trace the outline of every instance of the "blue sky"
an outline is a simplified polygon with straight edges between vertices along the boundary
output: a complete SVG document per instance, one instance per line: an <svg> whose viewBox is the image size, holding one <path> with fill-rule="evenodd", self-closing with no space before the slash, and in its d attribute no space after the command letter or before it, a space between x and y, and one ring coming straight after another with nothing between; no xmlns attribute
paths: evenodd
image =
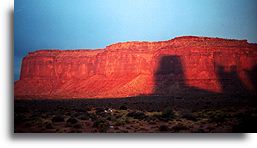
<svg viewBox="0 0 257 148"><path fill-rule="evenodd" d="M137 40L138 41L152 41L167 40L177 36L190 35L228 38L239 39L246 39L250 42L257 42L257 0L15 0L14 19L14 80L19 79L20 68L22 59L28 52L40 49L54 48L61 49L92 48L102 48L112 43Z"/></svg>

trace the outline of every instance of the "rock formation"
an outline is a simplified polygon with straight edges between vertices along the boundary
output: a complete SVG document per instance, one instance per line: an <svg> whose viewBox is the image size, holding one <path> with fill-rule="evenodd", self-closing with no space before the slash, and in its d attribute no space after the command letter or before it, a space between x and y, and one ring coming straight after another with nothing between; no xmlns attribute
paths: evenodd
<svg viewBox="0 0 257 148"><path fill-rule="evenodd" d="M82 98L114 98L135 96L142 95L163 95L167 96L180 95L196 95L206 93L230 93L232 94L243 93L247 94L256 92L257 45L249 43L245 40L234 40L215 38L187 36L183 37L178 37L167 41L153 42L129 42L113 44L103 49L87 50L89 49L77 50L41 50L30 52L27 56L23 58L20 77L20 80L16 81L14 91L15 98L26 99L59 99Z"/></svg>

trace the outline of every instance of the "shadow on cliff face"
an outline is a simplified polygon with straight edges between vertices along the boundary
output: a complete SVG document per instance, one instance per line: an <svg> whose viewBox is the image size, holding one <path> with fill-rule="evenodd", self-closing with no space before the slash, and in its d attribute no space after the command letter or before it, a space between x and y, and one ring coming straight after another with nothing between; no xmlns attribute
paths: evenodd
<svg viewBox="0 0 257 148"><path fill-rule="evenodd" d="M222 92L223 94L228 95L236 95L241 96L239 95L245 96L249 96L256 95L257 89L257 80L256 82L257 74L257 66L256 66L249 70L245 71L252 87L252 89L250 89L242 82L244 81L240 79L238 71L238 67L234 65L229 67L229 70L225 70L225 67L220 65L216 65L215 67L215 71L221 87L223 91Z"/></svg>
<svg viewBox="0 0 257 148"><path fill-rule="evenodd" d="M254 88L254 90L249 90L244 84L240 78L236 66L231 66L227 72L224 66L219 65L215 65L215 71L217 78L217 80L223 92L219 93L211 92L206 90L197 88L192 86L188 86L186 83L186 78L184 72L184 68L181 61L182 61L180 56L172 55L163 55L159 60L159 64L154 76L155 80L155 86L153 95L162 96L178 96L182 97L189 96L193 97L196 96L206 96L217 95L236 96L234 95L242 96L246 96L255 94L257 89L257 84L256 80L257 76L257 66L247 72L249 80L251 81L251 84ZM201 80L198 81L201 83Z"/></svg>
<svg viewBox="0 0 257 148"><path fill-rule="evenodd" d="M253 87L254 87L254 91L257 92L257 66L255 66L252 70L248 71L247 72L249 78L251 82Z"/></svg>
<svg viewBox="0 0 257 148"><path fill-rule="evenodd" d="M247 89L241 80L240 81L239 74L237 72L237 67L235 66L231 66L229 71L226 71L224 66L217 65L216 67L215 65L216 74L219 81L219 82L224 94L243 94L248 93L248 91Z"/></svg>
<svg viewBox="0 0 257 148"><path fill-rule="evenodd" d="M194 96L210 95L215 94L206 90L199 89L195 87L189 86L186 83L186 78L184 72L184 68L182 64L181 59L179 56L171 55L165 55L160 58L158 67L155 73L155 82L154 95L163 96L161 95L168 96L179 96L177 97L189 96L196 95Z"/></svg>
<svg viewBox="0 0 257 148"><path fill-rule="evenodd" d="M155 87L154 94L159 95L165 94L178 93L182 91L186 87L185 84L185 77L183 72L183 68L181 62L180 57L176 56L163 56L160 60L158 69L155 74Z"/></svg>

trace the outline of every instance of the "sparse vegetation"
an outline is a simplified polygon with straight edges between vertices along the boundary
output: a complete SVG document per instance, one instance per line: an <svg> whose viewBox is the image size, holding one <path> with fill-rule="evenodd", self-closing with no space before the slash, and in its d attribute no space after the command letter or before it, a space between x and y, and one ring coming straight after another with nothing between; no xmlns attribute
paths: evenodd
<svg viewBox="0 0 257 148"><path fill-rule="evenodd" d="M182 114L181 118L182 118L193 121L197 121L197 118L191 113L186 113Z"/></svg>
<svg viewBox="0 0 257 148"><path fill-rule="evenodd" d="M257 108L249 105L240 104L235 107L235 105L221 106L226 103L217 103L219 107L205 107L206 103L197 102L198 107L189 104L191 108L185 110L185 106L181 109L177 106L171 106L167 103L162 102L161 104L150 102L143 102L145 103L131 101L131 103L119 101L116 103L109 101L101 104L101 101L97 100L69 100L65 101L19 101L15 102L15 111L14 116L15 132L70 132L74 133L85 132L162 132L256 132L256 126ZM202 103L204 105L199 107Z"/></svg>
<svg viewBox="0 0 257 148"><path fill-rule="evenodd" d="M162 125L159 127L159 131L162 132L168 132L170 130L168 126L166 125Z"/></svg>
<svg viewBox="0 0 257 148"><path fill-rule="evenodd" d="M182 123L179 123L172 127L172 131L173 130L176 132L178 132L182 130L188 130L188 127Z"/></svg>
<svg viewBox="0 0 257 148"><path fill-rule="evenodd" d="M229 117L226 113L222 112L215 112L212 114L211 115L209 119L211 122L222 123Z"/></svg>
<svg viewBox="0 0 257 148"><path fill-rule="evenodd" d="M143 113L145 112L137 111L131 111L133 112L129 112L127 115L128 117L132 117L136 119L143 119L147 116Z"/></svg>
<svg viewBox="0 0 257 148"><path fill-rule="evenodd" d="M96 120L93 125L93 127L97 128L99 132L107 132L107 131L109 127L108 121L107 123L105 120L98 119L100 120Z"/></svg>
<svg viewBox="0 0 257 148"><path fill-rule="evenodd" d="M176 117L175 116L175 115L171 107L167 107L163 109L165 110L162 111L161 118L163 120L170 120Z"/></svg>
<svg viewBox="0 0 257 148"><path fill-rule="evenodd" d="M77 118L71 117L67 119L66 124L68 127L74 127L74 126L78 127L80 124L80 122Z"/></svg>
<svg viewBox="0 0 257 148"><path fill-rule="evenodd" d="M64 116L60 115L56 115L52 118L52 122L64 122Z"/></svg>
<svg viewBox="0 0 257 148"><path fill-rule="evenodd" d="M127 110L128 109L127 106L123 105L122 106L121 105L119 109L122 110Z"/></svg>
<svg viewBox="0 0 257 148"><path fill-rule="evenodd" d="M53 125L52 121L48 120L44 120L46 121L43 121L43 126L42 124L43 128L49 129L53 129Z"/></svg>

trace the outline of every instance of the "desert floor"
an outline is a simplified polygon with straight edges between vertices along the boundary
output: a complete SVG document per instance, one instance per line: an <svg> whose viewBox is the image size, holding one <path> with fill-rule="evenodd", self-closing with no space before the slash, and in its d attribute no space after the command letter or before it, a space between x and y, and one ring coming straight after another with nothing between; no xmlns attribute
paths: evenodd
<svg viewBox="0 0 257 148"><path fill-rule="evenodd" d="M15 99L14 104L14 133L93 133L97 132L118 133L135 133L183 132L190 133L229 132L241 133L248 132L257 132L257 103L255 96L248 97L244 96L217 96L195 97L177 97L145 96L111 99L76 99L54 100L19 100Z"/></svg>

